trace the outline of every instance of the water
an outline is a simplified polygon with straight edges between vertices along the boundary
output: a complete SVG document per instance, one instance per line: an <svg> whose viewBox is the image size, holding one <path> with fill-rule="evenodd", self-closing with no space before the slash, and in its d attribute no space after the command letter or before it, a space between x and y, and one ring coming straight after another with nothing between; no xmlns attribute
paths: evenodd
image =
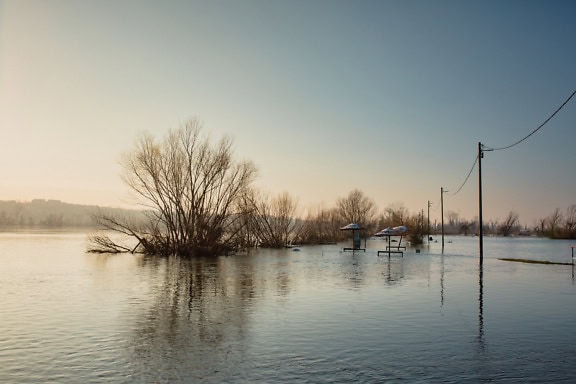
<svg viewBox="0 0 576 384"><path fill-rule="evenodd" d="M379 240L369 241L366 253L340 252L344 244L301 248L300 253L289 250L259 250L248 255L187 261L130 255L98 255L85 253L85 233L0 233L0 382L15 383L94 383L261 382L265 383L382 382L450 383L467 382L571 382L576 375L576 290L573 266L526 264L501 261L496 258L505 257L571 262L569 242L530 238L485 238L485 265L478 269L477 238L448 237L443 256L437 242L417 253L410 248L404 256L376 256L376 249L384 249L385 243Z"/></svg>

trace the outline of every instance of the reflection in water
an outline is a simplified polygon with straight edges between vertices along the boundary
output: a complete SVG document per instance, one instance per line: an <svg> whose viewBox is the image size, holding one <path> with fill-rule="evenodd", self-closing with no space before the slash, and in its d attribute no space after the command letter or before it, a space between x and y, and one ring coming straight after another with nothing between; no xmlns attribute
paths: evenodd
<svg viewBox="0 0 576 384"><path fill-rule="evenodd" d="M365 264L362 261L362 255L358 252L353 252L350 260L348 261L344 259L343 267L343 272L345 275L345 279L351 286L355 290L360 289L364 284L365 274L363 269Z"/></svg>
<svg viewBox="0 0 576 384"><path fill-rule="evenodd" d="M391 257L387 257L387 268L385 274L385 281L387 285L394 285L399 283L404 277L404 258L396 258L392 259Z"/></svg>
<svg viewBox="0 0 576 384"><path fill-rule="evenodd" d="M133 361L135 373L151 378L157 378L160 371L164 375L163 380L169 382L176 381L199 380L210 376L214 382L224 381L238 373L233 371L245 360L247 339L250 330L252 313L266 294L280 299L290 293L292 283L290 273L294 268L290 254L280 251L267 257L248 256L222 257L194 259L166 258L143 258L139 266L148 274L155 274L157 283L150 294L153 298L140 316L131 343L129 360Z"/></svg>
<svg viewBox="0 0 576 384"><path fill-rule="evenodd" d="M441 262L440 281L440 289L441 303L441 307L445 306L444 305L444 286L445 270L445 266L444 253L442 253L440 257L441 257Z"/></svg>
<svg viewBox="0 0 576 384"><path fill-rule="evenodd" d="M240 256L233 258L207 258L194 260L142 258L139 265L147 275L157 275L155 286L151 288L149 305L140 308L141 312L134 327L126 358L132 363L134 373L148 379L158 378L158 371L162 373L164 381L198 380L209 376L213 382L224 381L235 374L238 365L244 365L249 354L250 337L263 330L252 329L255 325L253 314L260 305L270 306L270 295L279 299L288 296L293 286L294 272L306 276L306 280L322 285L321 281L335 271L340 272L333 277L340 281L344 279L356 292L366 286L376 274L383 277L387 285L393 286L405 279L405 262L404 258L375 259L373 255L356 255L340 258L318 257L318 265L301 263L301 254L296 256L279 252L273 255L259 256L249 256L243 261ZM338 266L331 271L326 269L327 263L332 266L335 261ZM282 311L277 300L276 310ZM418 262L412 268L422 268Z"/></svg>
<svg viewBox="0 0 576 384"><path fill-rule="evenodd" d="M220 374L227 377L232 366L242 358L236 345L242 345L247 321L249 302L257 296L257 279L250 264L245 264L238 271L237 264L227 263L225 258L212 258L193 260L172 258L164 260L159 269L155 264L152 268L164 278L156 289L156 298L141 319L133 340L132 350L137 373L146 376L157 377L158 372L164 372L166 381L180 381L192 374L192 379L201 379L205 374L216 378Z"/></svg>
<svg viewBox="0 0 576 384"><path fill-rule="evenodd" d="M485 348L484 339L484 322L483 303L484 305L483 296L483 264L479 264L478 281L479 281L478 302L478 340L479 350L483 353Z"/></svg>
<svg viewBox="0 0 576 384"><path fill-rule="evenodd" d="M291 281L289 271L289 263L285 261L277 263L275 272L276 291L279 295L283 296L287 296L290 291L290 285Z"/></svg>
<svg viewBox="0 0 576 384"><path fill-rule="evenodd" d="M478 310L476 344L474 363L476 373L482 382L491 382L495 380L492 366L493 364L490 354L487 350L486 345L484 327L484 310L483 281L484 267L481 262L478 266Z"/></svg>
<svg viewBox="0 0 576 384"><path fill-rule="evenodd" d="M186 260L125 255L85 255L83 238L0 235L0 382L20 383L35 382L130 382L153 383L192 382L431 382L569 382L576 374L576 367L570 359L575 354L576 336L572 331L576 310L576 289L567 279L567 267L504 263L495 259L501 255L532 257L546 247L558 247L554 254L567 250L565 244L537 239L489 239L495 248L477 271L475 239L460 238L443 257L438 246L427 255L408 253L403 257L379 258L375 250L353 255L341 253L338 246L304 247L301 252L260 250L246 256ZM522 243L535 248L526 256ZM484 298L483 273L489 282Z"/></svg>

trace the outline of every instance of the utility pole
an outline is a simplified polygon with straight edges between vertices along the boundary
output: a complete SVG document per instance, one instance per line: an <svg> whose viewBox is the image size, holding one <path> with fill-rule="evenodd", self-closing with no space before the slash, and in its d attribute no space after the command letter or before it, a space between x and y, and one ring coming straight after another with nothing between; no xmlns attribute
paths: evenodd
<svg viewBox="0 0 576 384"><path fill-rule="evenodd" d="M431 204L429 200L427 205L428 209L427 214L427 242L429 245L430 239L430 208Z"/></svg>
<svg viewBox="0 0 576 384"><path fill-rule="evenodd" d="M443 187L441 187L441 224L442 242L442 253L444 253L444 217L443 202L443 198L444 192L446 192L448 191L444 191Z"/></svg>
<svg viewBox="0 0 576 384"><path fill-rule="evenodd" d="M424 209L421 209L420 222L420 226L419 231L421 236L423 236L424 232Z"/></svg>
<svg viewBox="0 0 576 384"><path fill-rule="evenodd" d="M481 142L478 142L478 163L479 179L478 177L479 183L479 264L482 265L483 263L483 219L482 212L483 208L482 197L482 167L481 167L483 155L482 145Z"/></svg>

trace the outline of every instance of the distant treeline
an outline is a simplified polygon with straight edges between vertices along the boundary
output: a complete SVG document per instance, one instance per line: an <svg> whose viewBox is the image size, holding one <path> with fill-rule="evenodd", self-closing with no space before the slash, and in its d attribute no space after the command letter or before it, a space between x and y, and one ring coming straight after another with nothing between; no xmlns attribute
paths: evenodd
<svg viewBox="0 0 576 384"><path fill-rule="evenodd" d="M82 205L65 203L58 200L35 199L29 202L11 201L0 201L0 226L5 227L47 227L51 228L60 227L77 227L96 228L97 226L93 219L93 215L102 212L124 216L134 211L116 208L106 208L90 205Z"/></svg>
<svg viewBox="0 0 576 384"><path fill-rule="evenodd" d="M576 239L576 204L570 204L563 213L558 207L548 215L537 220L530 226L524 225L520 225L519 214L514 211L509 211L502 221L494 220L489 220L484 222L483 229L484 234L491 235L507 236L524 235L533 235L552 238L553 239ZM448 211L445 217L445 221L444 230L445 234L477 234L479 231L478 219L470 220L464 219L454 212ZM436 222L432 227L432 233L436 234L440 232L440 226Z"/></svg>

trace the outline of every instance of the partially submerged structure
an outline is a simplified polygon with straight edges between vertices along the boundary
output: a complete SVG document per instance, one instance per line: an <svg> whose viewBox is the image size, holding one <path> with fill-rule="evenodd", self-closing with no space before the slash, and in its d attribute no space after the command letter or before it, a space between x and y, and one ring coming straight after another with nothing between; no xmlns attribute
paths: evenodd
<svg viewBox="0 0 576 384"><path fill-rule="evenodd" d="M365 252L366 248L361 248L361 246L360 231L364 229L359 224L355 223L352 223L340 228L340 230L345 231L352 231L353 237L353 243L351 248L346 246L343 250L346 251L355 251L360 250Z"/></svg>
<svg viewBox="0 0 576 384"><path fill-rule="evenodd" d="M407 235L408 229L406 226L402 225L402 226L391 227L393 228L388 227L376 233L374 236L379 237L387 237L388 243L385 250L380 250L376 253L379 255L382 253L387 253L390 258L392 253L399 254L403 257L403 251L406 250L406 247L401 245L403 236ZM400 238L397 245L393 246L391 244L391 236L399 236ZM395 250L392 249L395 248Z"/></svg>

